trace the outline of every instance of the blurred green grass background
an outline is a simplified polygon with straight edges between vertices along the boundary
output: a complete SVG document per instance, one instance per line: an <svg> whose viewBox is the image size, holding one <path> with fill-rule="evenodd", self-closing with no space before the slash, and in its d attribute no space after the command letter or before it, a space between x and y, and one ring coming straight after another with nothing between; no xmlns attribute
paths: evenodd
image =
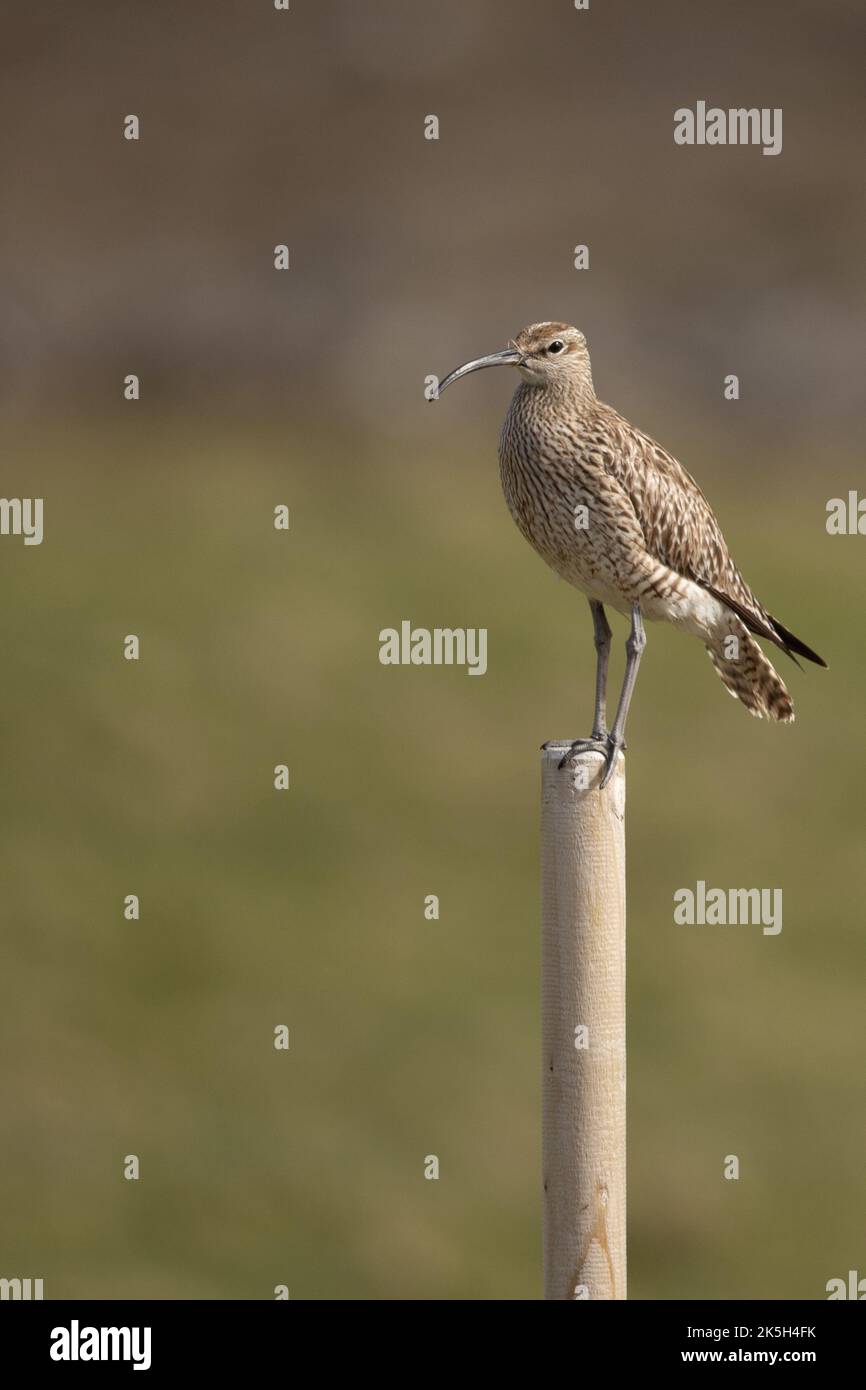
<svg viewBox="0 0 866 1390"><path fill-rule="evenodd" d="M112 425L6 429L5 494L46 497L44 545L0 544L4 665L2 878L3 1274L45 1278L47 1298L270 1298L280 1282L297 1298L531 1299L540 1296L538 744L589 731L594 660L588 608L528 550L504 510L489 430L460 438L438 421L414 440L261 420L203 433L187 418L147 424L131 409ZM743 570L772 611L830 660L828 674L778 661L799 714L792 729L757 724L727 696L697 643L653 626L632 715L628 761L630 1297L823 1298L826 1280L863 1264L866 1208L862 821L864 650L852 617L863 605L862 539L826 536L824 502L847 489L850 468L772 470L726 477L716 458L681 452L710 495ZM382 668L377 633L406 617L417 625L489 628L489 674L472 680L461 669ZM672 893L703 878L709 885L783 888L784 931L772 939L755 927L675 927ZM140 1155L141 1182L123 1181L123 1155ZM273 531L273 506L291 506L291 532ZM291 791L273 791L273 766L290 765ZM141 895L141 921L123 920L125 894ZM740 1182L722 1180L724 1155L740 1156ZM273 1027L290 1026L291 1052L274 1052ZM125 634L141 637L140 662L122 659ZM441 920L424 920L424 896L440 895ZM441 1161L439 1182L422 1178L428 1153ZM626 626L616 620L616 687Z"/></svg>

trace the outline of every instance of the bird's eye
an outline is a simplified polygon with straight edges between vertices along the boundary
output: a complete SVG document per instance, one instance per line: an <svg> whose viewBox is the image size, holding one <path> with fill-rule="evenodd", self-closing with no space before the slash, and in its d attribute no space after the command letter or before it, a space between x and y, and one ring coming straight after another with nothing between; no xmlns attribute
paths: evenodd
<svg viewBox="0 0 866 1390"><path fill-rule="evenodd" d="M548 351L551 353L560 353L564 348L564 344L562 340L555 340L549 344Z"/></svg>

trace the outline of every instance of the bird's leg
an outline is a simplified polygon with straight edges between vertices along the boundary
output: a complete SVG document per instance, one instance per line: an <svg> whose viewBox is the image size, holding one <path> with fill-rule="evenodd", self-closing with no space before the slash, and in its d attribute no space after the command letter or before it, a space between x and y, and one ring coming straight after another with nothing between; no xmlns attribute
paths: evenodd
<svg viewBox="0 0 866 1390"><path fill-rule="evenodd" d="M587 749L606 752L608 735L606 720L606 691L608 668L612 633L601 602L594 600L590 600L594 629L594 638L597 657L595 705L592 736L588 739L580 739L573 742L568 753L560 762L560 769L578 752Z"/></svg>
<svg viewBox="0 0 866 1390"><path fill-rule="evenodd" d="M631 629L626 644L627 663L621 693L613 727L608 736L608 750L606 767L600 783L600 788L604 788L612 777L618 752L624 745L625 726L642 654L646 645L646 639L641 612L638 603L634 603L632 607Z"/></svg>
<svg viewBox="0 0 866 1390"><path fill-rule="evenodd" d="M594 638L597 655L596 686L595 707L592 740L604 740L607 735L606 712L606 690L609 658L612 633L601 602L591 599L590 604L594 627Z"/></svg>

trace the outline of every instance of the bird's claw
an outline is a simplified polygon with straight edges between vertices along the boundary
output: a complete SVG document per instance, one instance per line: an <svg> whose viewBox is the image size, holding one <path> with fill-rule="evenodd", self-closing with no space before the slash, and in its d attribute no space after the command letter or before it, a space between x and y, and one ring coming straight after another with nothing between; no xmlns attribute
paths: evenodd
<svg viewBox="0 0 866 1390"><path fill-rule="evenodd" d="M572 743L568 752L563 756L558 765L560 770L570 764L579 753L587 751L599 752L604 756L605 762L604 770L598 787L603 790L608 784L615 770L617 754L620 750L625 748L625 743L615 739L612 732L576 740Z"/></svg>
<svg viewBox="0 0 866 1390"><path fill-rule="evenodd" d="M592 735L591 737L578 739L572 742L568 751L561 759L558 765L560 771L572 762L580 752L593 751L606 754L608 746L608 735Z"/></svg>
<svg viewBox="0 0 866 1390"><path fill-rule="evenodd" d="M620 750L625 748L625 744L622 740L618 741L611 735L609 735L607 748L605 769L599 784L599 789L602 790L607 786L613 775L615 770L617 760L617 756Z"/></svg>

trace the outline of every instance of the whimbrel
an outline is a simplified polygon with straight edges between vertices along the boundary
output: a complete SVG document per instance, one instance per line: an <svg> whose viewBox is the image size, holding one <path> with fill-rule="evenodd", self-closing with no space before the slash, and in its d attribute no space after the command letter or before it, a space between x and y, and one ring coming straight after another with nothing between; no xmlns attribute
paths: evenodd
<svg viewBox="0 0 866 1390"><path fill-rule="evenodd" d="M457 379L479 369L502 365L515 367L522 380L512 397L499 442L500 475L506 500L517 527L550 567L587 596L592 614L597 655L595 711L591 738L576 740L560 766L587 746L605 754L602 787L608 783L625 739L626 721L645 641L643 619L666 621L702 640L726 689L754 715L788 723L794 719L793 704L785 685L751 634L772 642L796 662L797 654L824 667L823 659L767 612L748 586L733 561L713 511L695 480L669 453L595 396L586 339L578 329L560 322L542 322L523 329L507 348L461 365L442 379L437 394ZM606 723L606 685L611 636L605 604L631 618L625 675L612 729Z"/></svg>

